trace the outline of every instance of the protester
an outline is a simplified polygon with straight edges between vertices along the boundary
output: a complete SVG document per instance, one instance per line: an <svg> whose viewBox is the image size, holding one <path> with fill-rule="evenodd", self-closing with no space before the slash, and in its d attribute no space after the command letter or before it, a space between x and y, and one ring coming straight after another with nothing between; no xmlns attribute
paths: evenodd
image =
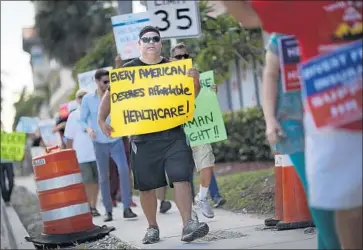
<svg viewBox="0 0 363 250"><path fill-rule="evenodd" d="M59 133L61 137L62 143L61 147L64 148L66 147L66 139L64 135L64 133L65 127L68 119L68 115L67 117L61 117L59 114L55 119L55 125L53 127L52 132L54 133L59 132Z"/></svg>
<svg viewBox="0 0 363 250"><path fill-rule="evenodd" d="M96 208L99 189L98 182L98 177L96 159L92 142L90 138L87 134L82 128L79 122L80 116L80 108L78 108L69 114L65 128L64 135L66 139L66 148L72 148L75 150L85 188L86 193L90 207L91 214L94 216L101 216ZM76 101L80 106L83 96L87 94L87 91L80 89L76 92Z"/></svg>
<svg viewBox="0 0 363 250"><path fill-rule="evenodd" d="M268 43L265 61L265 67L263 77L262 93L263 99L263 108L266 124L266 136L271 145L273 145L275 150L282 154L288 154L300 179L307 194L308 186L305 170L304 136L303 119L303 105L301 99L301 95L300 91L284 93L282 84L279 57L278 40L283 36L280 34L272 34ZM316 209L311 207L310 210L313 220L320 226L318 234L318 249L324 249L333 247L337 250L341 247L337 236L335 232L335 227L330 225L333 223L333 217L329 215L331 213ZM325 220L330 217L331 222L327 224ZM323 241L327 241L326 245Z"/></svg>
<svg viewBox="0 0 363 250"><path fill-rule="evenodd" d="M195 196L195 200L201 211L204 216L208 218L214 218L214 213L207 199L207 194L211 181L213 175L215 179L213 169L215 162L215 157L212 148L210 144L205 144L198 146L192 147L193 155L194 160L197 171L200 172L200 184L199 193ZM185 43L180 43L171 48L171 56L172 60L188 59L189 55ZM216 203L219 204L223 202L223 198L220 198L218 202L216 199ZM218 184L215 181L214 184Z"/></svg>
<svg viewBox="0 0 363 250"><path fill-rule="evenodd" d="M110 192L109 169L110 162L109 157L110 155L117 165L119 174L120 184L122 192L122 199L124 212L123 213L124 218L133 218L138 216L134 213L133 213L130 207L131 196L130 195L130 179L123 142L121 138L107 138L102 132L100 127L97 122L98 111L101 99L109 85L109 71L100 69L95 72L95 80L97 87L95 92L86 94L83 98L81 105L81 116L80 120L82 128L86 131L93 141L95 150L99 181L102 197L102 201L106 211L105 222L113 220L112 215L112 202Z"/></svg>
<svg viewBox="0 0 363 250"><path fill-rule="evenodd" d="M336 228L343 249L362 249L362 119L351 122L347 122L340 126L323 131L317 130L313 123L312 114L306 105L304 116L306 163L306 169L310 206L321 211L325 211L326 219L321 222L313 219L319 231L323 236L324 244L319 244L319 248L325 248L337 249L336 245L327 245L334 242L334 235L323 231L329 226L331 232L334 228L333 213L335 214ZM318 56L333 52L340 48L344 45L362 38L362 1L252 1L248 2L242 1L225 1L229 12L239 20L244 27L255 28L261 27L268 32L275 32L295 36L299 42L302 62L306 62Z"/></svg>
<svg viewBox="0 0 363 250"><path fill-rule="evenodd" d="M191 149L186 142L186 137L181 125L177 127L160 132L131 136L131 156L132 168L134 175L134 187L140 191L140 199L142 208L147 219L149 226L143 240L144 244L156 243L160 240L158 224L156 220L157 202L155 189L162 187L167 185L166 173L170 183L174 188L174 198L183 222L183 227L181 240L188 242L205 236L209 231L208 225L192 219L192 200L190 178L194 163ZM169 61L161 56L161 49L162 45L159 30L151 26L146 26L139 33L139 44L141 56L124 65L124 67L137 66L143 66L167 63ZM113 129L105 121L110 111L110 94L107 90L101 104L99 118L99 123L102 130L109 137ZM194 78L195 89L197 94L200 88L199 81L199 73L194 69L190 69L188 75Z"/></svg>

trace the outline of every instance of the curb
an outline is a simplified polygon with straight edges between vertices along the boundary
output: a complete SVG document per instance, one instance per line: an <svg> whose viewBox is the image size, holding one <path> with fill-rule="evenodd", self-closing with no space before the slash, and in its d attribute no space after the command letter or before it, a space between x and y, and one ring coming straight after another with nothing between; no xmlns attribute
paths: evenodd
<svg viewBox="0 0 363 250"><path fill-rule="evenodd" d="M4 219L8 238L11 249L36 249L34 245L30 242L26 241L24 237L28 235L28 233L20 220L18 215L12 206L6 207L4 202L2 198L1 199L1 209L2 219Z"/></svg>
<svg viewBox="0 0 363 250"><path fill-rule="evenodd" d="M115 233L110 232L112 233L108 234L118 239L122 242L123 247L128 250L131 249L141 249L141 247L134 244L126 240L122 239L114 234Z"/></svg>

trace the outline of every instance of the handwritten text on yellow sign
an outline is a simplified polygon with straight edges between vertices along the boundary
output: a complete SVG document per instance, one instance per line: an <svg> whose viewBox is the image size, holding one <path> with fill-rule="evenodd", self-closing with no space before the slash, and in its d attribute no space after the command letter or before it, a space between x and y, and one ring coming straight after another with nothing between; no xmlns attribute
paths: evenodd
<svg viewBox="0 0 363 250"><path fill-rule="evenodd" d="M146 66L121 68L110 71L111 91L110 96L111 100L111 110L110 114L111 122L111 126L114 128L113 137L132 135L144 134L166 130L175 127L193 119L194 107L194 99L195 99L193 78L187 76L187 72L192 66L192 61L189 59L162 64Z"/></svg>

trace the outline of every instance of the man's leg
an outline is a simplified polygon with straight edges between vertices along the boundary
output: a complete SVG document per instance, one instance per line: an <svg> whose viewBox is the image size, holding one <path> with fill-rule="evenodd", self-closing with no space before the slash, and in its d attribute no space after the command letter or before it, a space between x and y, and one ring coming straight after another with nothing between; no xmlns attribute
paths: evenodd
<svg viewBox="0 0 363 250"><path fill-rule="evenodd" d="M111 156L110 158L110 189L112 202L114 207L118 206L117 205L117 195L120 190L120 186L119 175L117 168L117 165L112 158Z"/></svg>
<svg viewBox="0 0 363 250"><path fill-rule="evenodd" d="M172 206L170 201L166 200L167 186L166 186L164 187L163 187L156 189L156 195L158 200L160 200L160 207L159 209L160 213L165 213L172 208L170 207Z"/></svg>
<svg viewBox="0 0 363 250"><path fill-rule="evenodd" d="M5 176L6 168L6 163L1 163L0 172L0 181L2 196L5 202L7 200L8 194L8 190L6 184L6 174Z"/></svg>
<svg viewBox="0 0 363 250"><path fill-rule="evenodd" d="M332 211L334 211L336 217L332 222L324 220L322 224L333 224L330 229L336 231L341 245L343 249L361 249L362 245L362 217L361 219L362 196L362 133L343 130L334 130L326 133L317 133L313 135L306 134L305 139L305 144L306 152L305 159L306 167L305 171L307 180L309 202L312 207ZM325 242L326 236L323 237L326 248L329 248ZM322 230L318 227L319 231L325 232Z"/></svg>
<svg viewBox="0 0 363 250"><path fill-rule="evenodd" d="M336 211L336 226L341 243L343 249L363 249L362 242L362 215L363 211L362 206L360 207L347 210L342 210Z"/></svg>
<svg viewBox="0 0 363 250"><path fill-rule="evenodd" d="M10 202L12 190L13 190L14 182L14 175L13 164L11 163L6 163L5 166L5 171L6 177L8 181L8 185L7 189L6 200L4 197L4 201L6 202Z"/></svg>
<svg viewBox="0 0 363 250"><path fill-rule="evenodd" d="M192 201L193 199L190 181L194 165L193 155L189 146L187 145L186 140L174 140L169 147L167 153L164 155L165 159L165 170L168 176L169 180L174 186L174 199L182 218L183 224L182 241L189 242L205 236L209 231L209 226L205 223L200 223L192 219Z"/></svg>
<svg viewBox="0 0 363 250"><path fill-rule="evenodd" d="M130 208L131 197L130 186L130 175L129 169L126 158L124 147L122 140L116 140L118 141L112 143L111 150L111 156L114 160L117 166L118 171L119 173L119 177L121 193L122 200L124 211L124 218L133 218L137 216L137 215L132 212Z"/></svg>
<svg viewBox="0 0 363 250"><path fill-rule="evenodd" d="M91 162L91 167L93 175L93 179L92 177L93 183L89 185L91 185L92 200L92 204L95 209L97 207L98 197L99 189L98 180L98 174L97 165L96 161L93 162Z"/></svg>
<svg viewBox="0 0 363 250"><path fill-rule="evenodd" d="M200 184L199 193L195 196L195 201L199 206L203 215L208 218L214 218L214 213L209 203L206 198L208 192L209 186L213 173L214 162L215 160L213 153L212 148L210 144L206 144L198 146L192 148L194 161L196 168L200 173Z"/></svg>
<svg viewBox="0 0 363 250"><path fill-rule="evenodd" d="M159 227L158 226L156 218L157 208L157 203L156 194L155 190L150 190L146 191L140 191L140 200L143 211L147 219L149 226Z"/></svg>
<svg viewBox="0 0 363 250"><path fill-rule="evenodd" d="M84 163L80 163L79 165L83 181L85 188L86 194L89 204L91 208L94 208L93 203L92 186L92 184L90 184L92 176L91 162L86 162Z"/></svg>
<svg viewBox="0 0 363 250"><path fill-rule="evenodd" d="M209 189L210 195L214 203L214 207L217 208L225 204L226 200L222 197L219 191L219 190L216 178L214 171L213 170L212 178L211 176L211 181L209 187Z"/></svg>
<svg viewBox="0 0 363 250"><path fill-rule="evenodd" d="M175 182L173 183L174 187L174 200L177 206L183 222L183 226L185 226L190 219L191 219L192 205L191 186L189 181L186 181L182 182Z"/></svg>
<svg viewBox="0 0 363 250"><path fill-rule="evenodd" d="M109 145L106 143L100 143L94 142L94 145L97 165L98 175L98 180L101 191L103 205L104 205L106 212L106 216L105 221L111 221L112 219L112 203L110 190L109 171L109 163L110 165L109 156Z"/></svg>
<svg viewBox="0 0 363 250"><path fill-rule="evenodd" d="M157 208L157 202L155 189L166 186L167 184L164 165L164 154L169 145L168 142L163 141L133 142L132 140L131 145L131 163L134 179L134 188L140 191L140 198L141 206L148 222L148 226L147 231L142 241L145 244L152 244L157 242L160 240L159 233L159 229L156 218Z"/></svg>
<svg viewBox="0 0 363 250"><path fill-rule="evenodd" d="M216 179L214 172L213 172L209 186L209 192L212 199L213 201L216 197L220 197L220 195Z"/></svg>

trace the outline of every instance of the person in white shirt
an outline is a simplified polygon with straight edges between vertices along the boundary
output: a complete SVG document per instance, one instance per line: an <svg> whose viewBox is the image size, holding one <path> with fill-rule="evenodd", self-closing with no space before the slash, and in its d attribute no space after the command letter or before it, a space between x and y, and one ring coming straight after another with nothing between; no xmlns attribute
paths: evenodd
<svg viewBox="0 0 363 250"><path fill-rule="evenodd" d="M96 208L97 201L99 189L98 180L98 174L97 169L96 158L93 144L91 139L89 136L82 128L79 121L80 119L80 109L79 107L70 114L66 123L64 135L66 139L66 148L73 148L76 152L77 158L80 168L81 173L90 207L91 212L93 216L100 216L100 215ZM76 92L76 101L80 106L83 96L87 94L87 91L81 89Z"/></svg>

